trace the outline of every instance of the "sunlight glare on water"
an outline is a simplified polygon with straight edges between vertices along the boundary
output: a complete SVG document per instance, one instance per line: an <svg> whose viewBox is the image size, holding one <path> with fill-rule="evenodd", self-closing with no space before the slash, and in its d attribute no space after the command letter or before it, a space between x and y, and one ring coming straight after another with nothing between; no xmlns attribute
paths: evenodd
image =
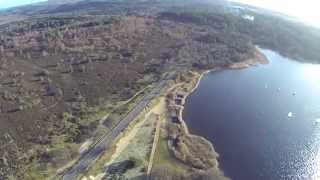
<svg viewBox="0 0 320 180"><path fill-rule="evenodd" d="M316 128L318 132L316 133L315 134L314 144L312 146L309 151L310 151L309 156L305 164L304 168L300 169L296 177L297 177L300 179L307 179L312 178L309 180L319 180L320 178L320 126Z"/></svg>
<svg viewBox="0 0 320 180"><path fill-rule="evenodd" d="M255 6L263 8L272 10L278 12L280 12L299 19L308 24L310 24L316 27L320 27L320 10L319 12L318 8L320 5L320 1L316 0L293 1L291 0L229 0L231 1L238 2Z"/></svg>
<svg viewBox="0 0 320 180"><path fill-rule="evenodd" d="M307 156L309 156L306 160L304 167L297 172L297 177L301 178L302 179L307 179L311 178L311 180L320 180L320 118L316 118L314 121L313 138L312 138L310 147L306 146L309 152L302 152ZM313 90L317 91L320 90L320 65L309 64L305 64L302 68L302 73L303 79L311 86L307 86L310 88L316 88ZM320 108L320 102L319 101L319 106L316 106L317 110L316 112L319 112Z"/></svg>
<svg viewBox="0 0 320 180"><path fill-rule="evenodd" d="M307 65L303 67L303 73L302 73L305 77L306 81L310 82L314 86L318 88L320 88L320 65L313 65L309 64L311 65Z"/></svg>
<svg viewBox="0 0 320 180"><path fill-rule="evenodd" d="M319 180L320 178L320 152L319 147L317 153L315 160L313 161L315 161L314 164L316 166L312 167L314 168L314 173L312 178L314 179L312 180Z"/></svg>
<svg viewBox="0 0 320 180"><path fill-rule="evenodd" d="M238 70L230 70L208 73L202 80L198 88L188 99L185 107L184 118L191 132L205 137L212 141L216 150L221 156L219 164L229 178L240 180L283 180L320 180L320 72L320 65L301 63L284 57L270 50L262 50L271 63L267 65ZM206 106L202 106L205 101Z"/></svg>

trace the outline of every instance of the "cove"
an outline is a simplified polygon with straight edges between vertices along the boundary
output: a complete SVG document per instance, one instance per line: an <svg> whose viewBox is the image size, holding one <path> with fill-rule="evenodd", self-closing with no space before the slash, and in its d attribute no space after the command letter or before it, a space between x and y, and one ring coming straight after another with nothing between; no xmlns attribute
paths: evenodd
<svg viewBox="0 0 320 180"><path fill-rule="evenodd" d="M284 57L270 50L263 49L261 50L267 57L271 64L235 70L224 70L208 73L202 79L198 87L187 99L183 113L183 117L191 133L204 137L211 142L220 155L219 160L220 166L227 176L235 180L264 180L293 179L312 180L320 179L320 65L304 64Z"/></svg>

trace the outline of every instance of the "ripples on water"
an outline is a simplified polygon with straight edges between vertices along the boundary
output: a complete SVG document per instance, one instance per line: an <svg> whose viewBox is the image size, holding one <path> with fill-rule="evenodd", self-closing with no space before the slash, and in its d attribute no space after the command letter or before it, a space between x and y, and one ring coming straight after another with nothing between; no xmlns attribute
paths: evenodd
<svg viewBox="0 0 320 180"><path fill-rule="evenodd" d="M192 133L203 136L212 141L221 158L220 163L227 175L236 180L275 180L279 179L290 180L320 180L320 122L316 122L320 119L320 65L301 64L283 57L274 52L267 50L262 50L271 62L270 64L241 70L227 70L219 72L210 73L203 78L199 87L187 100L184 117ZM293 117L288 117L289 112L293 113Z"/></svg>
<svg viewBox="0 0 320 180"><path fill-rule="evenodd" d="M306 179L319 180L320 178L320 124L317 124L315 128L315 129L314 139L311 140L310 145L311 146L306 146L306 150L304 151L303 152L303 156L305 156L306 157L304 162L303 162L302 166L298 171L296 175L297 179Z"/></svg>

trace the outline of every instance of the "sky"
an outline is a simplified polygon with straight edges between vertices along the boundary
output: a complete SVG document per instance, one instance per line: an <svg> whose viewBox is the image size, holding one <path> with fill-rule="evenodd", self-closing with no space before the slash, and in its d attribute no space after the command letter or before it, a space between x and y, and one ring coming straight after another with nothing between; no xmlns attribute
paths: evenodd
<svg viewBox="0 0 320 180"><path fill-rule="evenodd" d="M10 7L14 7L16 6L28 4L37 2L46 1L44 0L0 0L0 9L8 8Z"/></svg>
<svg viewBox="0 0 320 180"><path fill-rule="evenodd" d="M320 1L318 0L231 0L231 1L244 3L247 4L273 10L279 12L295 17L296 17L308 24L314 25L315 26L320 27Z"/></svg>
<svg viewBox="0 0 320 180"><path fill-rule="evenodd" d="M230 1L240 2L264 8L269 9L280 12L292 16L297 17L301 20L309 24L311 24L315 26L320 27L320 0L232 0ZM36 2L44 1L46 0L0 0L0 9L11 7L28 4Z"/></svg>

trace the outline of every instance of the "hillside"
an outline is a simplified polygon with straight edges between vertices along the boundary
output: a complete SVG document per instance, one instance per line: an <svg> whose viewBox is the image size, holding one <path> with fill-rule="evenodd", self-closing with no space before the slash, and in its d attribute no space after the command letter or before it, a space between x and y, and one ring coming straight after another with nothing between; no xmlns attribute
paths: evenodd
<svg viewBox="0 0 320 180"><path fill-rule="evenodd" d="M137 0L133 1L85 1L62 5L56 4L50 6L39 4L10 9L2 13L0 17L0 153L0 179L5 179L11 176L20 179L27 179L26 174L50 170L54 171L79 155L78 149L85 140L104 131L109 131L112 125L118 121L120 117L109 118L104 122L100 123L101 116L115 111L119 116L129 111L127 107L116 108L119 102L126 101L141 90L160 81L163 75L169 72L183 72L190 69L203 70L219 67L226 67L233 63L246 60L254 56L255 44L275 50L285 55L299 58L314 62L320 62L319 37L302 31L303 26L294 25L279 19L258 15L256 23L249 22L227 11L227 6L223 1L209 5L205 2L199 3L191 0L181 5L181 1L177 0L168 3L156 0L144 1ZM35 168L40 166L40 170Z"/></svg>

